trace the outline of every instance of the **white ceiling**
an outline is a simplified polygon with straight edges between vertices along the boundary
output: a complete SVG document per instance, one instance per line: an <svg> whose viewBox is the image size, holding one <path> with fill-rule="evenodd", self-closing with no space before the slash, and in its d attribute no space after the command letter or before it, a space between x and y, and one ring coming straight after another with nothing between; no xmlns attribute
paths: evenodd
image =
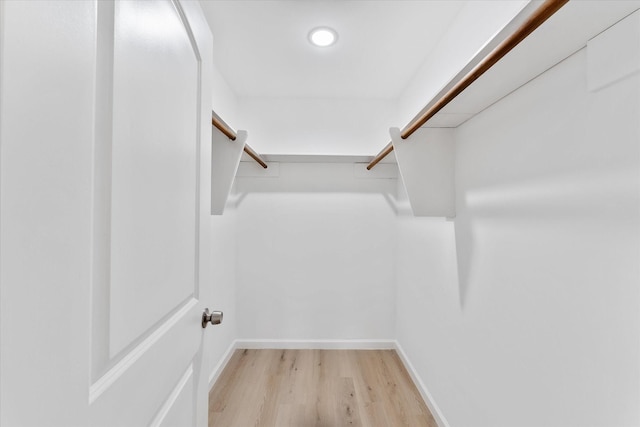
<svg viewBox="0 0 640 427"><path fill-rule="evenodd" d="M200 0L214 37L214 60L220 71L237 95L245 97L346 98L396 99L467 1L401 0L389 1L341 0L273 0L242 1ZM339 33L339 40L333 47L319 48L312 46L307 39L308 32L316 26L330 26Z"/></svg>

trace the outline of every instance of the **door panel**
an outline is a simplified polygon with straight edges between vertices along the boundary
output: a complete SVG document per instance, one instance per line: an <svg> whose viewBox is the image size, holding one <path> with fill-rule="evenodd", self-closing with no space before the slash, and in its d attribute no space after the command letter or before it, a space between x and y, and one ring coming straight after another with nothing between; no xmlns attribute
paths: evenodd
<svg viewBox="0 0 640 427"><path fill-rule="evenodd" d="M208 270L199 259L207 256L206 228L208 201L207 185L209 146L200 142L210 140L210 129L202 119L211 109L203 101L202 91L207 87L199 43L205 43L206 52L210 52L208 30L193 1L183 3L167 0L97 2L96 133L94 162L92 324L91 361L92 383L89 394L91 423L96 426L201 425L206 401L206 373L203 369L201 314L204 307L199 298L208 294L200 291L199 282L208 278ZM197 19L197 31L192 28L192 19Z"/></svg>
<svg viewBox="0 0 640 427"><path fill-rule="evenodd" d="M169 427L195 425L194 420L189 416L190 410L194 404L194 397L193 392L195 384L194 383L192 366L189 367L178 383L163 406L159 414L150 425L152 427L158 426L163 427Z"/></svg>
<svg viewBox="0 0 640 427"><path fill-rule="evenodd" d="M212 39L198 2L162 0L114 1L35 1L0 2L0 293L0 427L31 426L206 426L208 371L203 343L205 331L200 325L204 302L210 302L208 280L209 236Z"/></svg>
<svg viewBox="0 0 640 427"><path fill-rule="evenodd" d="M170 397L186 372L192 372L199 369L193 356L199 351L200 340L195 335L199 332L191 317L198 314L194 309L199 305L193 302L177 313L137 347L131 351L91 387L91 426L141 426L148 425L159 416L168 412L165 407L165 402L173 402ZM191 394L191 401L196 391L192 388L181 392ZM183 417L194 417L192 406ZM196 424L190 421L187 426Z"/></svg>
<svg viewBox="0 0 640 427"><path fill-rule="evenodd" d="M197 293L197 234L198 191L197 170L199 155L198 126L199 56L192 45L187 22L183 22L175 5L168 1L123 2L115 3L114 25L112 161L111 170L111 231L110 242L110 357L114 356L159 324L163 318Z"/></svg>

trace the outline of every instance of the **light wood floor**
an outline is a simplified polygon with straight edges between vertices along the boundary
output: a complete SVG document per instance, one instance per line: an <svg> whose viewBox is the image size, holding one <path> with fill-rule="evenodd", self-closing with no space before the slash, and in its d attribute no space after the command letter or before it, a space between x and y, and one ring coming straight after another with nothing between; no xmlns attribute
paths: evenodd
<svg viewBox="0 0 640 427"><path fill-rule="evenodd" d="M351 426L374 427L438 427L394 350L237 350L224 370L209 395L209 427L249 427L253 426L294 427L328 427Z"/></svg>

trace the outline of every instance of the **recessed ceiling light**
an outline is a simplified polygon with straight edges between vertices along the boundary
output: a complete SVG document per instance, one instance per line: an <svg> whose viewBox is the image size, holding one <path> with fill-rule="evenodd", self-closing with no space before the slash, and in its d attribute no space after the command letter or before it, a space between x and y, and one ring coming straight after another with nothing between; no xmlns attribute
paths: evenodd
<svg viewBox="0 0 640 427"><path fill-rule="evenodd" d="M318 27L311 30L309 34L309 41L314 45L320 47L327 47L333 45L337 40L338 36L336 31L330 28L326 27Z"/></svg>

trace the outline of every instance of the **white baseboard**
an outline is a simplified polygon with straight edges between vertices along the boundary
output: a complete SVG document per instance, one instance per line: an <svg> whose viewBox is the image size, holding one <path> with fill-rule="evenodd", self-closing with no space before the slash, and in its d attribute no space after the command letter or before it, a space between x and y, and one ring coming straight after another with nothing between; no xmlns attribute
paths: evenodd
<svg viewBox="0 0 640 427"><path fill-rule="evenodd" d="M234 340L229 347L221 359L212 371L209 377L209 391L218 379L220 375L226 366L234 352L238 348L237 344L237 340Z"/></svg>
<svg viewBox="0 0 640 427"><path fill-rule="evenodd" d="M330 349L328 350L337 349L370 350L379 349L396 349L396 342L393 340L266 340L251 339L247 340L236 340L236 348L257 349Z"/></svg>
<svg viewBox="0 0 640 427"><path fill-rule="evenodd" d="M423 399L431 412L439 427L450 427L446 419L437 405L431 394L421 379L414 367L409 360L406 354L398 342L395 340L395 349L417 388Z"/></svg>

